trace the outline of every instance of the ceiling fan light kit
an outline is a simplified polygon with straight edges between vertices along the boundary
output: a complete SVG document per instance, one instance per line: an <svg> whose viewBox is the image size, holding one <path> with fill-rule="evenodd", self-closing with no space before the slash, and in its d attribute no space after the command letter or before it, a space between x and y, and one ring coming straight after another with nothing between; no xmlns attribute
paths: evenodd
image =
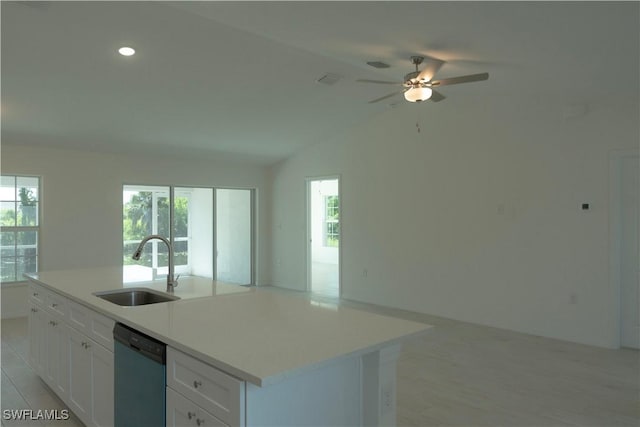
<svg viewBox="0 0 640 427"><path fill-rule="evenodd" d="M391 97L399 93L403 93L406 100L413 103L428 100L438 102L446 98L441 93L432 89L435 87L486 80L488 79L489 73L482 73L455 77L438 80L434 79L435 74L444 65L445 61L430 57L416 56L411 56L411 62L415 67L415 71L406 74L402 83L387 81L364 79L357 79L358 82L403 86L405 89L400 92L394 92L368 102L375 103ZM425 67L420 71L417 67L425 61Z"/></svg>
<svg viewBox="0 0 640 427"><path fill-rule="evenodd" d="M432 89L428 87L417 86L413 86L404 92L404 96L407 101L412 102L419 102L428 100L432 95Z"/></svg>

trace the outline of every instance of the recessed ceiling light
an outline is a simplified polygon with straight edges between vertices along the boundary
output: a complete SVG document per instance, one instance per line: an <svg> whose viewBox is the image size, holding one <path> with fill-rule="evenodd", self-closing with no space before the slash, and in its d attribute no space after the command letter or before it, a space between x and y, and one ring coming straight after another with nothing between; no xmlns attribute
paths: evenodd
<svg viewBox="0 0 640 427"><path fill-rule="evenodd" d="M122 47L118 49L118 51L119 53L124 56L131 56L135 54L135 50L133 48L129 47Z"/></svg>

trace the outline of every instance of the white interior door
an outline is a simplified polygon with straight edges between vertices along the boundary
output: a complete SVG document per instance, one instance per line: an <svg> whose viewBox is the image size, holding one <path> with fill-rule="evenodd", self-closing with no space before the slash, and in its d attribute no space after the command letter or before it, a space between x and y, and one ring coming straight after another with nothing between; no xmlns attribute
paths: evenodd
<svg viewBox="0 0 640 427"><path fill-rule="evenodd" d="M621 159L621 186L620 193L621 197L620 216L621 227L620 232L620 270L621 292L621 346L625 347L640 348L640 318L639 309L640 305L639 250L639 207L640 177L638 164L639 156L626 156Z"/></svg>
<svg viewBox="0 0 640 427"><path fill-rule="evenodd" d="M309 180L307 185L308 223L308 286L312 292L329 296L338 297L340 293L339 273L340 229L340 206L339 181L336 177L331 179L319 179Z"/></svg>

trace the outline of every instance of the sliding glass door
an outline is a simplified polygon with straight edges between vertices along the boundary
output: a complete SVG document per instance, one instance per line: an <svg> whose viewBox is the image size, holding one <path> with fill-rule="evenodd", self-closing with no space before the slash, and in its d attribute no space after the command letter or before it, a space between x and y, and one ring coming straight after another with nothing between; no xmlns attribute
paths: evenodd
<svg viewBox="0 0 640 427"><path fill-rule="evenodd" d="M253 264L253 200L254 190L159 186L125 185L123 189L123 280L127 282L148 281L165 277L168 271L168 254L166 245L156 239L147 242L140 261L134 261L131 256L144 237L153 234L161 235L171 241L174 249L175 273L184 276L190 275L213 278L222 281L245 285L254 283Z"/></svg>
<svg viewBox="0 0 640 427"><path fill-rule="evenodd" d="M175 189L176 198L175 199L176 207L187 204L188 218L188 226L184 225L180 217L176 214L175 223L175 239L176 251L182 251L187 252L190 275L213 278L213 200L214 190L210 188L194 188L182 187Z"/></svg>
<svg viewBox="0 0 640 427"><path fill-rule="evenodd" d="M240 284L253 284L253 243L252 239L253 231L253 217L252 213L253 199L253 190L243 189L216 189L215 241L216 255L216 280Z"/></svg>
<svg viewBox="0 0 640 427"><path fill-rule="evenodd" d="M140 261L134 261L131 256L144 237L154 234L170 239L169 225L170 221L170 187L140 186L124 186L123 191L123 278L124 282L153 280L162 275L167 275L168 255L166 245L156 240L150 241L145 248Z"/></svg>

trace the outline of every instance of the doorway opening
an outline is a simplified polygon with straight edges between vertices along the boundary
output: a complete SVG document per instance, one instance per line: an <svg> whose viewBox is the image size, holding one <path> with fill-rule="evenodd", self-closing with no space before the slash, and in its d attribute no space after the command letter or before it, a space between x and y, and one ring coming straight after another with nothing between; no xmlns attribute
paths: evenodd
<svg viewBox="0 0 640 427"><path fill-rule="evenodd" d="M340 243L341 239L340 218L340 212L341 206L339 190L339 178L334 177L316 178L307 180L308 246L308 288L311 292L327 296L340 297Z"/></svg>
<svg viewBox="0 0 640 427"><path fill-rule="evenodd" d="M615 153L612 159L611 202L612 269L613 281L618 290L619 306L619 346L640 349L640 285L638 264L640 232L640 215L639 211L640 177L638 151L634 150Z"/></svg>

